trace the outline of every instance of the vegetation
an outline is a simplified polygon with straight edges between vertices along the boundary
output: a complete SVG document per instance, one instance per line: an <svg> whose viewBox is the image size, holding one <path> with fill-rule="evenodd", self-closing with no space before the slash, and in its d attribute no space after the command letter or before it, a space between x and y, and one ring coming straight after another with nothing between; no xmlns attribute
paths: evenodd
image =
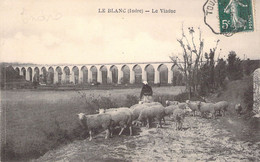
<svg viewBox="0 0 260 162"><path fill-rule="evenodd" d="M207 60L205 64L203 64L202 60L204 44L204 40L202 37L200 28L198 28L199 31L197 40L195 40L195 32L196 32L193 28L193 27L188 28L190 38L186 35L182 26L182 37L176 40L180 43L180 45L183 50L182 59L180 59L184 62L180 64L181 60L175 57L170 57L174 64L178 66L184 74L184 76L186 87L189 92L189 99L191 99L192 93L197 94L198 94L199 88L203 84L208 84L207 87L208 88L213 84L214 80L214 63L215 65L214 58L215 52L217 48L219 40L217 40L216 45L212 50L211 48L209 55L205 52L205 57ZM201 79L200 80L201 77L205 77ZM195 43L198 42L197 44ZM207 70L208 72L205 71Z"/></svg>
<svg viewBox="0 0 260 162"><path fill-rule="evenodd" d="M230 81L241 80L244 76L248 76L252 74L254 70L260 67L260 61L252 61L249 59L243 61L238 57L234 51L230 51L227 60L218 57L216 60L215 56L219 40L217 40L214 48L210 49L209 53L205 53L203 59L203 55L202 51L204 46L204 42L202 38L200 28L196 37L195 36L195 31L192 27L188 28L189 36L186 35L184 30L182 27L182 37L177 40L183 50L182 59L180 59L177 57L170 57L173 63L177 65L181 70L184 74L184 80L186 85L186 89L189 93L188 94L188 98L191 99L193 94L194 96L198 96L198 94L204 96L208 95L209 93L213 93L218 92L221 88L223 91L226 87L226 80ZM248 89L245 93L245 97L244 101L248 110L252 109L253 103L253 92L251 84ZM194 40L197 36L197 41Z"/></svg>
<svg viewBox="0 0 260 162"><path fill-rule="evenodd" d="M237 57L235 52L233 51L231 51L228 56L227 63L228 61L227 70L229 80L235 80L242 79L243 75L243 71L242 62L239 57Z"/></svg>

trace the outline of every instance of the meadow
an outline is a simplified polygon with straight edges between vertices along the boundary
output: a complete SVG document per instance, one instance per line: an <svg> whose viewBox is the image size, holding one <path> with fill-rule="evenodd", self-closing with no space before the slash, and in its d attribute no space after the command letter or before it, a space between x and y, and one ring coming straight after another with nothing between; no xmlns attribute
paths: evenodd
<svg viewBox="0 0 260 162"><path fill-rule="evenodd" d="M37 157L43 154L47 151L77 139L82 139L87 136L80 128L76 114L83 112L89 114L96 113L99 107L113 107L130 106L138 102L141 88L134 88L132 89L97 90L67 91L59 91L19 90L1 90L1 100L2 114L1 123L2 140L2 156L4 159L21 160L26 160ZM153 87L154 96L167 96L170 100L176 95L184 91L185 87Z"/></svg>

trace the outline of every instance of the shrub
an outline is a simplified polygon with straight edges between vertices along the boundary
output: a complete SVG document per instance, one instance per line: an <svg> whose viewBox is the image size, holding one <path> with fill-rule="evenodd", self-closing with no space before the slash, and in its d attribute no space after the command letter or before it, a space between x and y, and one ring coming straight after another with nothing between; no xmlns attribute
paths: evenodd
<svg viewBox="0 0 260 162"><path fill-rule="evenodd" d="M233 51L231 51L228 56L227 63L228 61L227 70L228 76L230 80L238 80L242 78L243 76L243 72L242 61L237 57L235 52Z"/></svg>
<svg viewBox="0 0 260 162"><path fill-rule="evenodd" d="M86 105L85 106L85 109L91 114L96 113L94 112L100 108L105 108L105 109L109 108L118 107L118 104L114 101L111 100L110 97L102 97L104 96L100 97L100 96L95 97L94 94L93 94L89 96L85 95L87 94L83 92L78 92L79 95L81 99L82 104Z"/></svg>
<svg viewBox="0 0 260 162"><path fill-rule="evenodd" d="M124 106L128 107L132 107L131 106L138 103L139 99L137 96L133 95L127 95L126 98L125 102L123 103L125 103Z"/></svg>
<svg viewBox="0 0 260 162"><path fill-rule="evenodd" d="M158 102L162 104L164 106L166 106L166 100L170 100L170 101L174 100L174 95L156 95L152 98L154 98L154 102Z"/></svg>
<svg viewBox="0 0 260 162"><path fill-rule="evenodd" d="M109 97L101 97L98 101L97 99L97 103L100 109L101 108L107 108L105 109L110 108L118 107L116 102L112 101Z"/></svg>
<svg viewBox="0 0 260 162"><path fill-rule="evenodd" d="M187 100L189 100L189 93L188 92L185 92L181 93L175 96L174 99L175 101L184 102ZM192 93L191 98L190 100L195 101L204 101L204 99L200 97L201 96L194 94L196 93Z"/></svg>

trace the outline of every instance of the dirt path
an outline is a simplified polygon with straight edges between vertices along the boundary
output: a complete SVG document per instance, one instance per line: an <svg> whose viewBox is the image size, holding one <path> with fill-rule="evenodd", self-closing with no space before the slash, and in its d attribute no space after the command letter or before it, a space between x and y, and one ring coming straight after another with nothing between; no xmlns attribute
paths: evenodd
<svg viewBox="0 0 260 162"><path fill-rule="evenodd" d="M224 129L220 129L215 126L216 121L213 121L209 119L204 119L197 117L186 117L184 125L185 130L181 131L174 131L174 123L167 121L163 128L156 129L156 128L147 129L143 127L131 137L124 135L120 137L116 136L113 138L106 140L103 139L104 133L98 135L90 143L88 140L80 141L75 141L68 145L62 147L56 150L50 151L35 161L260 161L260 142L249 142L234 140L232 140L233 136L230 132ZM190 130L189 126L189 122L192 127Z"/></svg>

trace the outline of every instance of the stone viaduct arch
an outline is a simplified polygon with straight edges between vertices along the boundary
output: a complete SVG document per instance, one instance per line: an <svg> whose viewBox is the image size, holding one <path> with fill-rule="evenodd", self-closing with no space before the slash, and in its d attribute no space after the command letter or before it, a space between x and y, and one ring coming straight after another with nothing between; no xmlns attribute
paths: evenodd
<svg viewBox="0 0 260 162"><path fill-rule="evenodd" d="M13 67L20 75L24 76L25 79L32 82L35 80L47 84L88 84L98 82L102 84L123 84L121 83L140 84L144 80L154 84L172 84L174 77L176 69L172 62L147 62L145 63L131 63L97 64L73 65L39 65L17 66Z"/></svg>

